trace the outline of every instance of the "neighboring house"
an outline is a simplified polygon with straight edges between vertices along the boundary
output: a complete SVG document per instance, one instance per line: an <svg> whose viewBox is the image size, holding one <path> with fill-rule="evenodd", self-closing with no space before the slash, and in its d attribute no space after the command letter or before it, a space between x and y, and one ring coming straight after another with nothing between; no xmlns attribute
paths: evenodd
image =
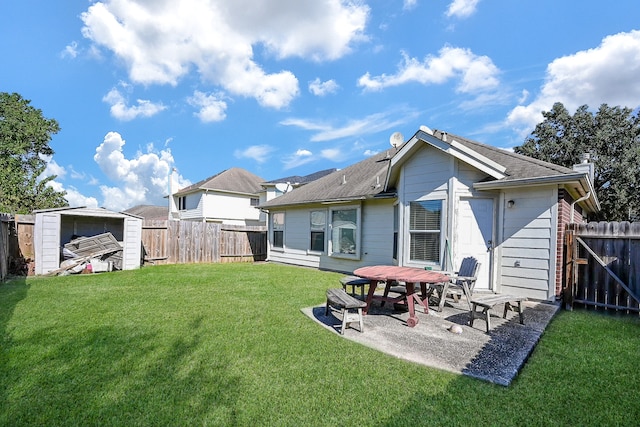
<svg viewBox="0 0 640 427"><path fill-rule="evenodd" d="M110 232L122 247L122 270L138 269L141 264L141 251L142 219L133 215L115 212L100 208L93 208L79 207L77 208L63 208L33 211L35 215L34 238L35 266L35 275L45 274L59 268L61 261L61 249L77 236L90 237Z"/></svg>
<svg viewBox="0 0 640 427"><path fill-rule="evenodd" d="M264 225L264 218L261 222L261 213L256 207L260 204L259 194L262 189L261 184L265 180L241 168L231 168L180 190L170 196L170 219L209 222L215 222L224 224L253 226Z"/></svg>
<svg viewBox="0 0 640 427"><path fill-rule="evenodd" d="M338 169L332 168L331 169L327 169L303 176L290 176L262 183L263 190L260 198L261 202L271 200L274 198L282 195L336 171Z"/></svg>
<svg viewBox="0 0 640 427"><path fill-rule="evenodd" d="M475 256L482 263L476 289L523 295L534 299L549 300L559 294L562 284L563 229L567 222L581 222L584 214L600 210L588 173L591 164L579 165L580 171L555 165L479 143L457 136L422 127L411 139L399 147L366 159L262 204L260 208L269 212L268 260L349 273L364 265L386 264L454 270L465 256Z"/></svg>
<svg viewBox="0 0 640 427"><path fill-rule="evenodd" d="M145 220L168 220L168 206L142 205L137 205L133 207L123 211L122 213L134 215L142 218Z"/></svg>

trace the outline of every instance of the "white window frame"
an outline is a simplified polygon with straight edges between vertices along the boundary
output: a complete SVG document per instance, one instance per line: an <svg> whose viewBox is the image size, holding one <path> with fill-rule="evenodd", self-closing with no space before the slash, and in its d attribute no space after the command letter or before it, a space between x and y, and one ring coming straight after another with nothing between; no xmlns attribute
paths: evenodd
<svg viewBox="0 0 640 427"><path fill-rule="evenodd" d="M328 238L328 252L329 256L337 258L342 258L355 260L359 260L361 256L361 242L362 232L361 209L360 205L350 205L348 206L340 206L332 207L329 211L328 223L329 225L330 234ZM335 243L334 238L343 230L353 229L355 234L353 243L355 247L352 252L342 252L334 247ZM350 210L354 210L356 214L356 223L354 227L351 227L346 224L336 227L333 216L336 211L348 211Z"/></svg>
<svg viewBox="0 0 640 427"><path fill-rule="evenodd" d="M177 206L179 211L182 211L187 210L186 203L187 196L179 196Z"/></svg>
<svg viewBox="0 0 640 427"><path fill-rule="evenodd" d="M437 266L441 265L443 249L443 240L444 236L446 212L445 209L446 206L444 198L439 198L437 199L426 199L416 200L409 202L409 206L407 218L408 242L406 243L407 252L406 252L409 263L416 264ZM425 202L432 202L440 204L440 223L438 229L411 229L411 223L412 205L415 203L423 203ZM434 260L414 259L412 256L412 244L414 235L425 235L428 234L438 234L438 259Z"/></svg>
<svg viewBox="0 0 640 427"><path fill-rule="evenodd" d="M309 232L309 247L308 252L320 254L325 253L327 246L327 211L325 210L315 209L310 211L309 216L310 231ZM314 240L312 239L314 233L320 233L321 231L323 238L322 237L323 246L321 251L313 250L312 245ZM314 213L322 213L324 216L324 223L320 226L314 225L313 220Z"/></svg>
<svg viewBox="0 0 640 427"><path fill-rule="evenodd" d="M393 238L392 257L394 261L398 261L400 258L400 254L401 250L400 245L400 206L398 202L393 205Z"/></svg>
<svg viewBox="0 0 640 427"><path fill-rule="evenodd" d="M283 210L278 212L272 212L270 216L271 228L271 241L270 239L271 248L278 251L283 251L285 247L285 242L286 218L286 214ZM275 246L275 232L282 232L282 246ZM282 224L276 224L275 222L276 216L282 216Z"/></svg>

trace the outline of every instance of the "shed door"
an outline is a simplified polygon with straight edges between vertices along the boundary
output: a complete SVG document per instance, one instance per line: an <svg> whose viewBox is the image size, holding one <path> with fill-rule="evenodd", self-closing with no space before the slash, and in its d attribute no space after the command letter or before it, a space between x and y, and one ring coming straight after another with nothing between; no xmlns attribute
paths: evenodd
<svg viewBox="0 0 640 427"><path fill-rule="evenodd" d="M454 268L458 268L462 259L468 256L474 256L481 264L475 289L490 289L492 265L493 243L494 203L493 199L463 198L459 200L458 213L458 219L454 234Z"/></svg>

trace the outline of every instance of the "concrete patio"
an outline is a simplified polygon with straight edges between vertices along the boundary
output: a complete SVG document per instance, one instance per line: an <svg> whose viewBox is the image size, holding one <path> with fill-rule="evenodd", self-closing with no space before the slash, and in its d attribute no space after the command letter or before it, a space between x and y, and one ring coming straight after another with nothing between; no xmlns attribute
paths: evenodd
<svg viewBox="0 0 640 427"><path fill-rule="evenodd" d="M558 305L546 302L527 301L523 303L524 325L520 324L517 312L509 311L506 319L502 319L503 305L498 305L492 312L490 333L486 333L486 324L483 318L475 320L473 327L469 326L470 313L464 297L458 304L448 300L442 312L438 312L436 307L431 306L428 314L423 313L421 308L416 310L419 322L414 328L407 327L408 312L395 310L391 303L381 307L379 301L374 301L368 315L364 316L364 333L359 333L357 322L345 330L343 337L401 359L507 386L512 382L532 352L548 324L559 309ZM302 309L303 313L313 319L319 324L339 335L341 325L340 312L334 311L325 317L325 303L316 306ZM462 333L454 333L449 330L452 325L460 325Z"/></svg>

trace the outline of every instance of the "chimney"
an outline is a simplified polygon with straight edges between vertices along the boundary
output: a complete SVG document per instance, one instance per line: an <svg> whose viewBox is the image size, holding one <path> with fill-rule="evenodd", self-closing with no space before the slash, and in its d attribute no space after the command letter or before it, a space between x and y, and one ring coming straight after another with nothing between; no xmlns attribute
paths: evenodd
<svg viewBox="0 0 640 427"><path fill-rule="evenodd" d="M574 165L573 168L576 172L579 172L587 174L591 183L593 184L594 176L594 164L589 161L591 157L590 153L583 153L581 156L581 163Z"/></svg>

